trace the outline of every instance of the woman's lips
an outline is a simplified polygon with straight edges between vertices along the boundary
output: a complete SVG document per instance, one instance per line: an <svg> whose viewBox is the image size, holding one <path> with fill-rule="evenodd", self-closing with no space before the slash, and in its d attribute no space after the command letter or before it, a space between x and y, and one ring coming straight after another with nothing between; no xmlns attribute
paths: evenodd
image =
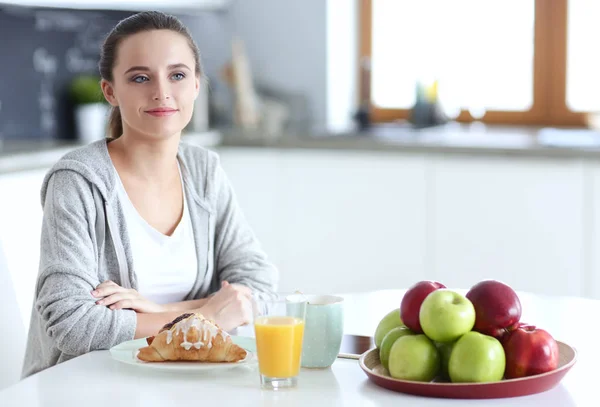
<svg viewBox="0 0 600 407"><path fill-rule="evenodd" d="M156 117L161 117L170 116L176 113L179 110L168 108L159 108L155 109L147 110L146 113Z"/></svg>

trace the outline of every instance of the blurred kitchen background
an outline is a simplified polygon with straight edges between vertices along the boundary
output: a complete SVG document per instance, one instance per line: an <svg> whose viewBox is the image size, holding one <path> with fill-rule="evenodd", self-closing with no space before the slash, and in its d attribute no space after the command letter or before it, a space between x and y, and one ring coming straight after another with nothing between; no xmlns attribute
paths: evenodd
<svg viewBox="0 0 600 407"><path fill-rule="evenodd" d="M2 280L12 286L24 321L28 322L39 257L39 237L42 215L39 190L45 172L66 152L105 136L106 105L98 97L97 63L100 44L108 30L123 18L141 10L157 9L178 15L188 25L201 50L207 81L183 140L218 152L247 219L281 275L280 289L319 293L343 293L380 289L405 288L422 279L437 279L449 287L467 288L483 278L501 279L519 291L600 298L600 74L600 59L595 45L600 35L600 2L583 0L106 0L0 0L0 242L11 273Z"/></svg>

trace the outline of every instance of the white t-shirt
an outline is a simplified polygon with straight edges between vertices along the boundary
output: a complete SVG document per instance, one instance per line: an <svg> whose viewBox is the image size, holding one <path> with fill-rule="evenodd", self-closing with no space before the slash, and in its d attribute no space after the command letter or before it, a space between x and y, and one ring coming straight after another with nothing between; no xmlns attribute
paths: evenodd
<svg viewBox="0 0 600 407"><path fill-rule="evenodd" d="M153 228L138 212L129 198L116 169L118 194L123 206L133 259L133 265L138 281L138 292L147 299L156 303L161 304L183 301L191 290L197 277L197 258L190 215L182 180L184 209L182 218L171 236L167 236Z"/></svg>

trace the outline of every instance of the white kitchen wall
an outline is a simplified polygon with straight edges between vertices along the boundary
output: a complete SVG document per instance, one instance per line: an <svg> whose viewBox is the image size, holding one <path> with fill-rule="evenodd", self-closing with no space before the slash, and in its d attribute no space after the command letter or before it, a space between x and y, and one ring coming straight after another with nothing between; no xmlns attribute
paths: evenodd
<svg viewBox="0 0 600 407"><path fill-rule="evenodd" d="M321 127L325 123L326 101L326 70L325 66L326 54L326 2L322 0L288 1L271 0L238 0L231 3L232 23L233 34L239 36L244 42L254 76L257 82L264 83L286 91L303 93L307 96L316 127Z"/></svg>
<svg viewBox="0 0 600 407"><path fill-rule="evenodd" d="M327 104L326 129L334 133L350 131L354 128L353 116L358 106L358 71L359 17L359 0L327 0L327 51L326 56L327 90L326 96Z"/></svg>
<svg viewBox="0 0 600 407"><path fill-rule="evenodd" d="M236 0L230 6L232 17L231 25L234 35L238 35L244 41L254 76L258 82L284 90L304 94L307 98L314 121L313 126L316 131L347 131L352 125L352 114L356 104L357 31L358 1L322 0L288 1L270 0Z"/></svg>

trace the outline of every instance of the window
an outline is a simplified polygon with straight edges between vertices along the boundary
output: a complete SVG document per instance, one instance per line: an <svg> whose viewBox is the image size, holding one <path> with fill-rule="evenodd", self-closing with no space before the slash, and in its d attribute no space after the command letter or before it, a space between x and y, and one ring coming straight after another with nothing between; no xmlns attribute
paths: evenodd
<svg viewBox="0 0 600 407"><path fill-rule="evenodd" d="M596 56L594 38L600 38L600 26L596 26L594 16L600 17L600 1L593 0L361 0L361 61L368 61L368 69L361 74L361 99L369 101L374 121L388 121L407 118L411 107L415 102L417 83L429 85L437 80L440 103L448 114L460 121L470 121L475 118L490 123L580 126L586 125L585 112L600 111L600 56Z"/></svg>
<svg viewBox="0 0 600 407"><path fill-rule="evenodd" d="M567 37L567 67L566 98L569 109L580 112L585 111L600 112L600 54L596 51L598 41L600 37L600 28L595 17L600 16L600 2L596 0L570 0L568 4Z"/></svg>

